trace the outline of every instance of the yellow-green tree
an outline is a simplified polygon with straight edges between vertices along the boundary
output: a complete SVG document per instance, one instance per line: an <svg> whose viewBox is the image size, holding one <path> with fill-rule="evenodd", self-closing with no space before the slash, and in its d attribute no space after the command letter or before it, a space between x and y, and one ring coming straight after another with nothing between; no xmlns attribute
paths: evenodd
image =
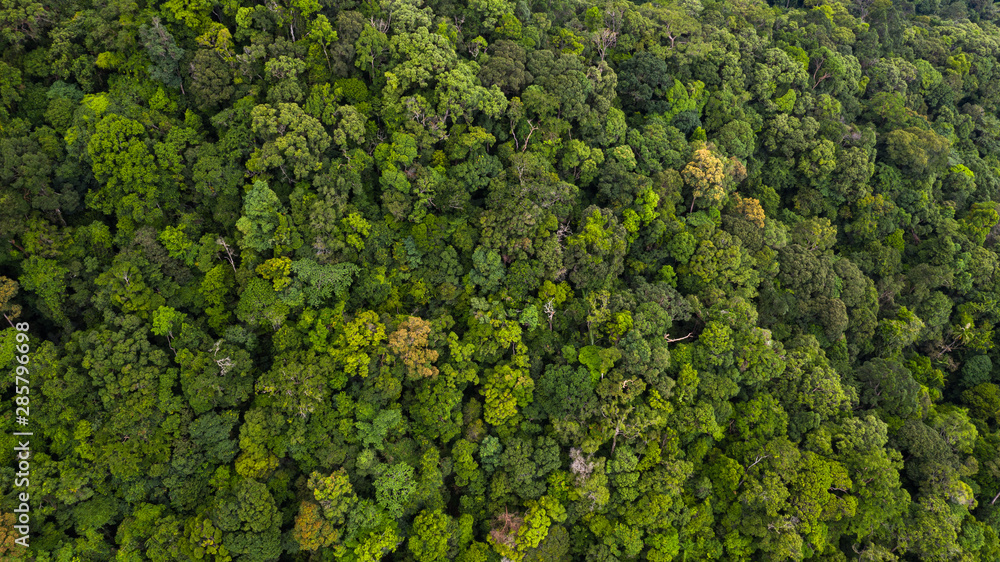
<svg viewBox="0 0 1000 562"><path fill-rule="evenodd" d="M703 145L695 150L692 160L682 169L682 176L684 180L693 190L692 201L689 212L693 212L695 202L700 198L704 198L713 204L720 204L724 202L727 196L725 184L725 166L723 160L714 153L708 145Z"/></svg>

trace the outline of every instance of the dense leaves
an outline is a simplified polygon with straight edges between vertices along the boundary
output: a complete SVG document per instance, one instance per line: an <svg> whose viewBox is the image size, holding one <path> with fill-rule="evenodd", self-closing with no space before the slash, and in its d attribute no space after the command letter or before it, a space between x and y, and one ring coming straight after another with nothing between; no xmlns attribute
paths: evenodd
<svg viewBox="0 0 1000 562"><path fill-rule="evenodd" d="M436 561L908 560L990 562L1000 559L1000 386L995 330L1000 318L1000 116L1000 13L991 2L810 2L407 0L154 3L8 0L0 9L0 367L28 372L30 391L6 373L0 384L2 445L12 451L17 407L30 403L31 485L16 487L14 464L0 466L0 557L5 560ZM30 491L31 547L19 546L13 511Z"/></svg>

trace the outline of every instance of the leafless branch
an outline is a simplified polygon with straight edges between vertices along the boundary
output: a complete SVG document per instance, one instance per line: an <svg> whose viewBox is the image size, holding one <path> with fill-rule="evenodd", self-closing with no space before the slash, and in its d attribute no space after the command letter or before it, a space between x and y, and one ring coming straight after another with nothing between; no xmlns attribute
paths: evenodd
<svg viewBox="0 0 1000 562"><path fill-rule="evenodd" d="M599 31L592 37L592 41L596 44L602 63L605 59L608 49L616 45L618 34L606 28Z"/></svg>
<svg viewBox="0 0 1000 562"><path fill-rule="evenodd" d="M745 468L744 474L737 486L738 489L745 480L749 470L761 462L769 457L769 455L759 455L755 458L754 462Z"/></svg>
<svg viewBox="0 0 1000 562"><path fill-rule="evenodd" d="M668 343L672 343L685 340L686 339L690 338L693 336L693 332L690 332L689 334L683 337L679 338L675 338L671 339L668 334L664 334L664 338Z"/></svg>
<svg viewBox="0 0 1000 562"><path fill-rule="evenodd" d="M223 246L227 254L227 258L235 274L236 270L232 251L226 242L223 237L220 236L216 242L219 245Z"/></svg>

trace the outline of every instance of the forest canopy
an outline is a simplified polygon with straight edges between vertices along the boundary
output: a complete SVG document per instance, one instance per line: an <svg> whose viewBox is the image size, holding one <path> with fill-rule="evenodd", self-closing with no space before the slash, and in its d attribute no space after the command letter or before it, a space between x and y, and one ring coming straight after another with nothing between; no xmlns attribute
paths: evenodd
<svg viewBox="0 0 1000 562"><path fill-rule="evenodd" d="M0 449L16 452L19 431L30 431L30 487L16 485L17 455L0 465L0 559L40 561L496 561L1000 561L1000 370L994 330L1000 319L1000 9L990 0L675 0L640 3L623 0L101 0L9 0L0 5L0 422ZM15 542L21 493L30 493L30 548Z"/></svg>

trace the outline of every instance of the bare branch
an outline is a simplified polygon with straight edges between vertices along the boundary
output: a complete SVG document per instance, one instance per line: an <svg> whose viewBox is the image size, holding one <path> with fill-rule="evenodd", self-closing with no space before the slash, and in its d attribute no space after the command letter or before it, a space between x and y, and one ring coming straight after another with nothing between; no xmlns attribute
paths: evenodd
<svg viewBox="0 0 1000 562"><path fill-rule="evenodd" d="M555 313L555 310L553 304L553 299L550 299L543 308L544 313L548 316L550 331L553 329L552 324Z"/></svg>
<svg viewBox="0 0 1000 562"><path fill-rule="evenodd" d="M683 337L679 338L675 338L671 339L668 334L664 334L664 338L668 343L672 343L685 340L692 337L694 332L690 332L689 334Z"/></svg>
<svg viewBox="0 0 1000 562"><path fill-rule="evenodd" d="M754 461L754 462L745 468L744 474L737 486L738 489L745 480L749 470L761 462L769 457L769 455L758 455Z"/></svg>
<svg viewBox="0 0 1000 562"><path fill-rule="evenodd" d="M236 273L236 269L234 261L233 254L230 248L226 242L223 237L220 236L216 242L219 245L223 246L227 254L228 260L235 274Z"/></svg>
<svg viewBox="0 0 1000 562"><path fill-rule="evenodd" d="M605 59L608 49L616 45L618 34L606 28L599 31L592 37L592 41L596 44L602 63Z"/></svg>

